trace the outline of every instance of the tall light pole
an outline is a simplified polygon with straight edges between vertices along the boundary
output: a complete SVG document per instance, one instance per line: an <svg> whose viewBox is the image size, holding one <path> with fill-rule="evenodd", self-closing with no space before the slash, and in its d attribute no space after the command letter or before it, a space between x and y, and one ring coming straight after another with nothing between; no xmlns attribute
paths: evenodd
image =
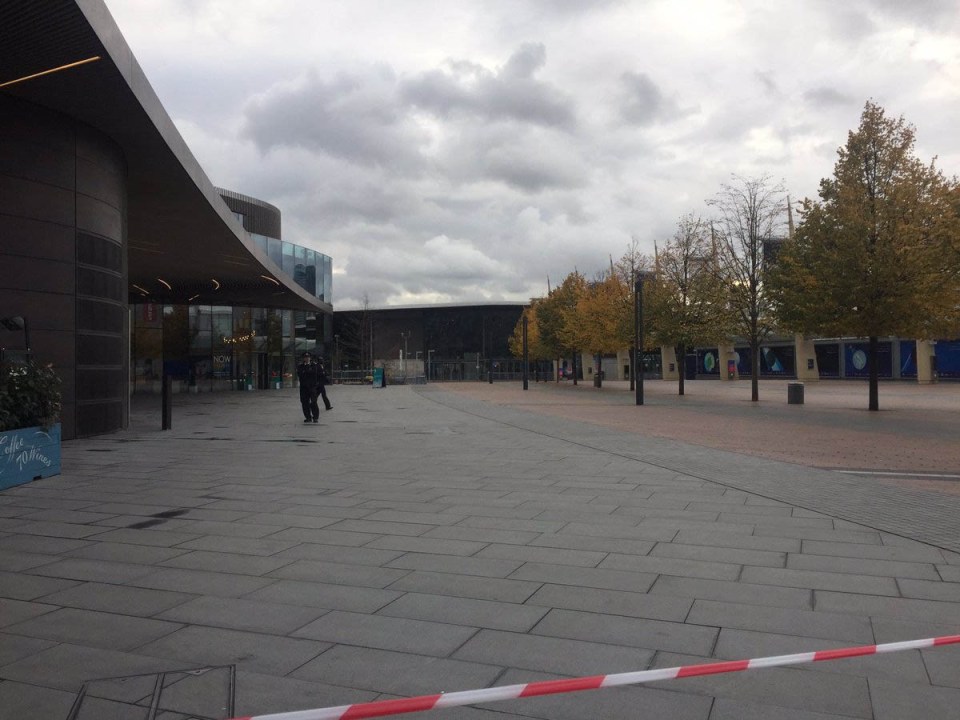
<svg viewBox="0 0 960 720"><path fill-rule="evenodd" d="M406 383L407 371L408 340L410 336L410 332L409 331L405 332L401 332L401 336L404 341L403 366L403 370L404 380Z"/></svg>
<svg viewBox="0 0 960 720"><path fill-rule="evenodd" d="M335 334L334 337L335 341L336 353L336 363L335 367L336 371L336 376L341 378L342 374L342 365L340 353L339 334Z"/></svg>
<svg viewBox="0 0 960 720"><path fill-rule="evenodd" d="M528 390L528 381L529 377L528 368L529 359L528 348L528 318L525 312L522 318L522 335L523 357L523 390Z"/></svg>
<svg viewBox="0 0 960 720"><path fill-rule="evenodd" d="M643 287L646 273L638 272L635 281L635 351L633 361L633 372L636 380L635 389L635 402L638 406L644 404L644 383L642 361L644 344L643 339Z"/></svg>

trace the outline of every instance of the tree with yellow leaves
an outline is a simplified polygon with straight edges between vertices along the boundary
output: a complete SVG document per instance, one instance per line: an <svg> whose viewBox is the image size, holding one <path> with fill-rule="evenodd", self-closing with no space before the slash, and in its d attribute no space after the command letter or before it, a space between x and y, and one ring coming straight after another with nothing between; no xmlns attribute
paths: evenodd
<svg viewBox="0 0 960 720"><path fill-rule="evenodd" d="M839 149L833 177L821 181L818 201L805 200L801 223L778 257L778 266L772 277L780 322L798 332L869 338L869 410L878 410L878 337L892 335L927 339L956 331L960 309L960 262L957 251L960 234L960 195L956 179L947 179L932 163L925 164L914 155L915 129L902 118L888 118L882 107L867 101L857 130L849 133L846 146Z"/></svg>
<svg viewBox="0 0 960 720"><path fill-rule="evenodd" d="M644 283L645 305L651 328L650 333L660 344L675 347L678 360L682 362L686 350L699 344L714 344L724 339L730 329L730 310L726 300L726 287L718 268L717 250L712 243L709 227L699 216L689 214L680 218L674 235L656 255L654 276ZM684 373L681 368L679 375L678 395L684 395Z"/></svg>

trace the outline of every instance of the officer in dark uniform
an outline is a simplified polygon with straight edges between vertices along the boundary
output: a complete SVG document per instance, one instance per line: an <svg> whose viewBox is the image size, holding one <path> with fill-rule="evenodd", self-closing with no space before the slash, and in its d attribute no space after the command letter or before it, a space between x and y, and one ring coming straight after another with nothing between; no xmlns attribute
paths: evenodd
<svg viewBox="0 0 960 720"><path fill-rule="evenodd" d="M313 362L313 356L308 352L304 352L297 367L300 398L305 423L318 423L319 407L317 402L318 388L322 388L320 377L320 365Z"/></svg>

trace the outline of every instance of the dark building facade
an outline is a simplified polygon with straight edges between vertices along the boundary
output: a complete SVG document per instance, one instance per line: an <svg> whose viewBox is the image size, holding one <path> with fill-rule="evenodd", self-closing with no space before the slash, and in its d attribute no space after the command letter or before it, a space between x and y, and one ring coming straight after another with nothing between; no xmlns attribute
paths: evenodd
<svg viewBox="0 0 960 720"><path fill-rule="evenodd" d="M186 318L186 327L208 323L213 334L213 308L231 309L230 340L237 338L234 310L247 307L251 329L260 311L281 345L276 357L282 373L286 354L295 352L297 332L314 318L313 342L330 327L329 258L297 247L279 241L279 214L266 203L215 188L182 140L101 0L46 0L0 4L0 319L21 318L29 325L30 353L37 362L51 363L63 380L63 439L112 431L127 424L130 392L132 344L144 318ZM13 332L0 323L0 345L7 355L26 354L26 333Z"/></svg>
<svg viewBox="0 0 960 720"><path fill-rule="evenodd" d="M332 366L339 371L366 371L379 364L405 358L416 363L428 380L470 380L485 376L491 361L494 365L494 376L507 376L519 371L520 363L510 352L509 341L525 307L523 303L491 303L471 305L441 305L342 311L335 311L333 321L333 344L330 348Z"/></svg>
<svg viewBox="0 0 960 720"><path fill-rule="evenodd" d="M106 135L71 118L0 94L0 314L28 318L33 356L56 367L64 382L63 436L74 437L80 427L89 435L121 427L127 411L127 333L126 163L121 148ZM19 350L19 336L4 333L1 343Z"/></svg>

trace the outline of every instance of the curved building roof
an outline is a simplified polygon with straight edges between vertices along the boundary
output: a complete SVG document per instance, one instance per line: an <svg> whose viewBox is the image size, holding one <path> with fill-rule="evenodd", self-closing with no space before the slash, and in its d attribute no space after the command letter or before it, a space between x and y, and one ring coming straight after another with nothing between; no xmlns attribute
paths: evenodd
<svg viewBox="0 0 960 720"><path fill-rule="evenodd" d="M333 307L310 295L255 246L209 180L164 109L102 0L46 0L39 2L0 2L1 84L97 56L101 59L0 87L0 91L73 117L111 137L121 148L128 164L128 269L133 298L144 301L134 285L145 288L156 302L203 302L222 305L241 304L331 312ZM168 290L158 279L172 286Z"/></svg>

